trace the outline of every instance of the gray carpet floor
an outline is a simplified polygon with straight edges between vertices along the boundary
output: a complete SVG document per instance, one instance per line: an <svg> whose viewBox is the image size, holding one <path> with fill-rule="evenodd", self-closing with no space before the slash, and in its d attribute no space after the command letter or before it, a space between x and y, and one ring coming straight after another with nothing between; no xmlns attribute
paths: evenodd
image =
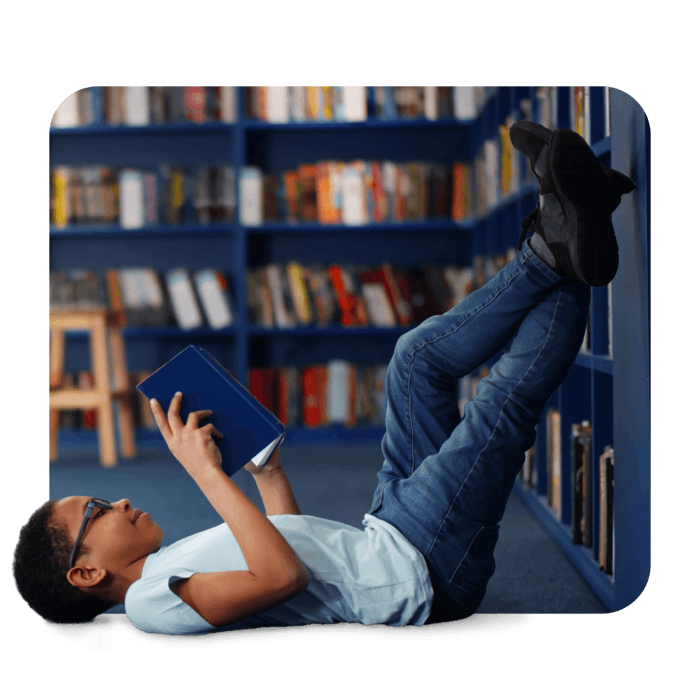
<svg viewBox="0 0 700 700"><path fill-rule="evenodd" d="M127 497L134 507L147 511L163 529L165 546L194 533L221 524L220 518L189 476L165 447L151 446L140 449L136 458L122 461L115 467L107 469L100 467L96 451L85 447L62 448L59 459L50 466L50 499L72 495L90 495L114 501ZM515 493L510 498L501 526L500 537L495 553L496 570L478 614L509 613L532 614L559 613L605 613L605 609L586 583ZM377 443L348 443L340 446L318 445L285 445L282 450L283 464L303 513L342 522L360 528L364 514L369 509L376 484L376 474L382 463L381 449ZM233 479L258 506L262 504L251 475L241 470ZM116 606L110 612L123 613L123 606Z"/></svg>

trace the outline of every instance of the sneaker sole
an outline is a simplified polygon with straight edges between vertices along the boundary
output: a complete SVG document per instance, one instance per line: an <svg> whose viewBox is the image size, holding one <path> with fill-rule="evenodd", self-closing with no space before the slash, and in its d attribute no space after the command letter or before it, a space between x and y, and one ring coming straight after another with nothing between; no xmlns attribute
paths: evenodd
<svg viewBox="0 0 700 700"><path fill-rule="evenodd" d="M537 160L543 147L550 143L553 132L549 129L535 122L522 120L515 123L510 127L509 133L511 141L514 147L525 155L531 162L533 167Z"/></svg>
<svg viewBox="0 0 700 700"><path fill-rule="evenodd" d="M556 191L556 195L562 207L567 223L572 227L569 242L569 253L572 264L578 276L589 285L595 287L607 285L614 278L619 262L618 247L607 207L607 178L604 170L585 140L577 133L567 129L557 129L552 137L548 154L548 165Z"/></svg>

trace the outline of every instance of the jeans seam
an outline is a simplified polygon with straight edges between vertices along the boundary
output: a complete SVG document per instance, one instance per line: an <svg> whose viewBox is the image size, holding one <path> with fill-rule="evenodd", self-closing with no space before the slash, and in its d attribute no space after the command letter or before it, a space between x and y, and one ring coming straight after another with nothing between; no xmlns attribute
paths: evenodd
<svg viewBox="0 0 700 700"><path fill-rule="evenodd" d="M503 291L507 289L516 278L526 270L520 269L507 281L509 282L496 292L490 300L475 310L451 331L431 340L427 340L420 346L412 351L407 365L408 375L407 385L408 407L408 415L410 427L411 439L411 465L410 474L414 474L415 465L414 434L412 416L412 405L410 385L411 383L411 364L414 358L416 352L426 346L453 334L458 330L469 320L482 310L491 304Z"/></svg>

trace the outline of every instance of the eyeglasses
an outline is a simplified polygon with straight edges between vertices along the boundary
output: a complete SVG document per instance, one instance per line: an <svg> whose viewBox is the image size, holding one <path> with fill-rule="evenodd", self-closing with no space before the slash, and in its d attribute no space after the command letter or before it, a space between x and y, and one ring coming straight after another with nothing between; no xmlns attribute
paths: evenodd
<svg viewBox="0 0 700 700"><path fill-rule="evenodd" d="M84 534L88 522L95 507L96 506L106 510L112 509L113 507L110 502L102 499L95 498L91 498L88 504L84 518L71 554L69 565L69 570L73 568L74 564L74 560L78 549L79 544Z"/></svg>

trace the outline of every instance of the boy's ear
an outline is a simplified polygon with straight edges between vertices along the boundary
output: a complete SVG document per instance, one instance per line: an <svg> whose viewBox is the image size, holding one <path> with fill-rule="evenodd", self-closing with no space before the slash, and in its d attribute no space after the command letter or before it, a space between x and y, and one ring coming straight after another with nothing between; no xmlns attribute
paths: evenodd
<svg viewBox="0 0 700 700"><path fill-rule="evenodd" d="M95 586L99 586L105 579L107 575L107 571L103 568L99 569L85 566L79 566L75 565L71 570L67 572L67 579L70 584L78 588L91 588Z"/></svg>

